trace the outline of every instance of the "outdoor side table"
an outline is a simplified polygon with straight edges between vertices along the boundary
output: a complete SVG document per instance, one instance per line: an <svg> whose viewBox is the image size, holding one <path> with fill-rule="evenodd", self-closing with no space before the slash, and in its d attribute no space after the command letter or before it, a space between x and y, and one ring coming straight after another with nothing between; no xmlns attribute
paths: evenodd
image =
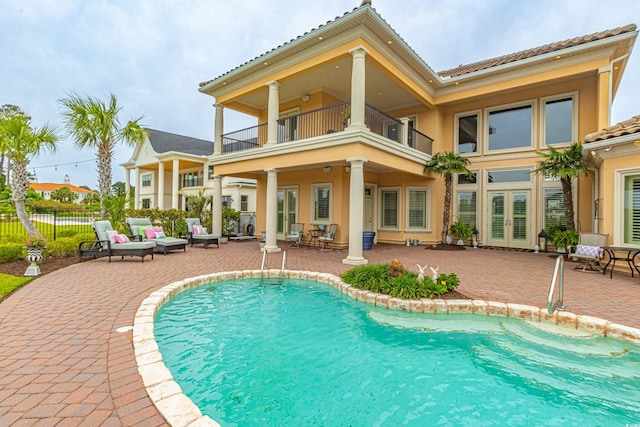
<svg viewBox="0 0 640 427"><path fill-rule="evenodd" d="M611 263L610 278L612 278L613 271L615 267L616 261L626 261L630 269L632 277L634 277L634 269L640 276L640 270L636 264L634 264L634 259L640 254L640 250L636 248L632 248L615 246L604 246L603 249L607 252L609 259L607 263L603 269L603 274L605 274L608 267Z"/></svg>

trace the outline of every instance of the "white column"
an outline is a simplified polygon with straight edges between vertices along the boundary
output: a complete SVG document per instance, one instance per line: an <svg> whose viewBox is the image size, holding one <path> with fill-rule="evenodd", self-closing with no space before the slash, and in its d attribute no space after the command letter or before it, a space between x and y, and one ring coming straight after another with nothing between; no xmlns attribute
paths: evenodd
<svg viewBox="0 0 640 427"><path fill-rule="evenodd" d="M158 209L163 210L164 208L164 190L165 192L164 183L164 177L165 173L164 162L160 161L158 167L158 172L157 201L157 205Z"/></svg>
<svg viewBox="0 0 640 427"><path fill-rule="evenodd" d="M350 128L366 128L365 121L365 55L369 52L363 47L357 47L349 51L352 56L352 69L351 92L351 121Z"/></svg>
<svg viewBox="0 0 640 427"><path fill-rule="evenodd" d="M350 190L349 213L349 231L348 254L347 258L343 259L343 264L359 265L369 263L363 256L362 250L363 242L363 226L364 180L363 165L367 160L363 158L348 158L347 160L350 164L351 169L350 174Z"/></svg>
<svg viewBox="0 0 640 427"><path fill-rule="evenodd" d="M404 145L408 145L409 139L409 123L410 119L406 117L400 118L400 122L401 121L403 126L402 128L401 143Z"/></svg>
<svg viewBox="0 0 640 427"><path fill-rule="evenodd" d="M141 193L141 183L140 168L136 166L135 171L135 189L134 208L136 209L140 209L141 203L140 195Z"/></svg>
<svg viewBox="0 0 640 427"><path fill-rule="evenodd" d="M130 168L125 168L125 207L127 209L131 209L130 202L131 187L130 182L130 172L131 172Z"/></svg>
<svg viewBox="0 0 640 427"><path fill-rule="evenodd" d="M212 234L222 235L222 189L221 176L217 175L213 175L213 187L212 210Z"/></svg>
<svg viewBox="0 0 640 427"><path fill-rule="evenodd" d="M215 115L214 138L214 150L213 155L218 156L222 154L222 137L224 129L223 118L223 108L224 108L222 104L212 104L215 108Z"/></svg>
<svg viewBox="0 0 640 427"><path fill-rule="evenodd" d="M266 145L277 144L277 121L279 118L279 88L280 84L276 81L271 81L267 84L269 88L268 101L268 117L267 140Z"/></svg>
<svg viewBox="0 0 640 427"><path fill-rule="evenodd" d="M264 249L268 252L276 252L281 250L277 245L277 184L277 173L276 169L264 169L267 174L266 203L266 240Z"/></svg>
<svg viewBox="0 0 640 427"><path fill-rule="evenodd" d="M206 189L208 182L208 171L209 163L207 162L206 161L203 165L203 175L202 184L203 190L207 190Z"/></svg>
<svg viewBox="0 0 640 427"><path fill-rule="evenodd" d="M178 209L179 193L179 162L178 158L173 160L172 181L172 204L171 209Z"/></svg>

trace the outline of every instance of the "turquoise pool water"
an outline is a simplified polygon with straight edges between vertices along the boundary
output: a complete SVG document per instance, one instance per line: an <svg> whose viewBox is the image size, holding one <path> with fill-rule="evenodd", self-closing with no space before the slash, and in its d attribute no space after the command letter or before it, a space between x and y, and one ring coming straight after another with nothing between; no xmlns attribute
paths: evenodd
<svg viewBox="0 0 640 427"><path fill-rule="evenodd" d="M468 315L431 315L382 309L352 299L325 284L300 280L287 280L284 286L264 285L248 280L213 283L182 293L165 305L156 316L155 335L165 363L184 392L202 411L224 426L286 426L515 425L621 425L640 422L640 347L607 338L569 338L545 331L515 319Z"/></svg>

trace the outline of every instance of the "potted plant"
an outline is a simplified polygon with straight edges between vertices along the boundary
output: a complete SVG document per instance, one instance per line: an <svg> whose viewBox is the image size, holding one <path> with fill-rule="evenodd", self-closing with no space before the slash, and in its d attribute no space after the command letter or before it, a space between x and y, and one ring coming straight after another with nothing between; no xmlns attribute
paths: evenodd
<svg viewBox="0 0 640 427"><path fill-rule="evenodd" d="M455 221L457 222L452 223L450 227L450 232L458 238L457 245L461 246L464 245L464 240L470 239L472 235L472 229L470 225L464 222L460 221Z"/></svg>
<svg viewBox="0 0 640 427"><path fill-rule="evenodd" d="M46 248L47 242L45 238L41 236L36 235L34 236L30 236L25 242L24 248L27 252L26 260L31 263L25 272L24 276L36 276L41 274L40 267L36 264L43 259L43 253Z"/></svg>
<svg viewBox="0 0 640 427"><path fill-rule="evenodd" d="M568 247L574 247L578 244L579 240L579 235L577 231L569 230L555 232L551 240L552 243L559 253L566 253Z"/></svg>
<svg viewBox="0 0 640 427"><path fill-rule="evenodd" d="M343 124L345 127L349 126L350 122L351 112L351 105L349 104L344 107L341 113L341 116L343 120Z"/></svg>
<svg viewBox="0 0 640 427"><path fill-rule="evenodd" d="M237 229L238 223L240 219L241 212L231 208L223 206L222 211L222 236L223 236L220 240L221 243L226 243L228 237L236 233Z"/></svg>

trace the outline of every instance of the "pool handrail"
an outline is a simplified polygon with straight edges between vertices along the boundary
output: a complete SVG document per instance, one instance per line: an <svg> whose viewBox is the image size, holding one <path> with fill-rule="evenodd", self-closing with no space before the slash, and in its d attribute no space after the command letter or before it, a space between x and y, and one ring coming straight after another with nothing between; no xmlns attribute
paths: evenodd
<svg viewBox="0 0 640 427"><path fill-rule="evenodd" d="M565 307L563 304L563 289L564 267L564 257L561 255L559 255L556 260L556 261L548 295L547 308L549 314L553 314L556 310L560 311L564 311ZM559 286L558 291L559 295L557 300L553 303L553 297L555 289L555 284L559 279Z"/></svg>

